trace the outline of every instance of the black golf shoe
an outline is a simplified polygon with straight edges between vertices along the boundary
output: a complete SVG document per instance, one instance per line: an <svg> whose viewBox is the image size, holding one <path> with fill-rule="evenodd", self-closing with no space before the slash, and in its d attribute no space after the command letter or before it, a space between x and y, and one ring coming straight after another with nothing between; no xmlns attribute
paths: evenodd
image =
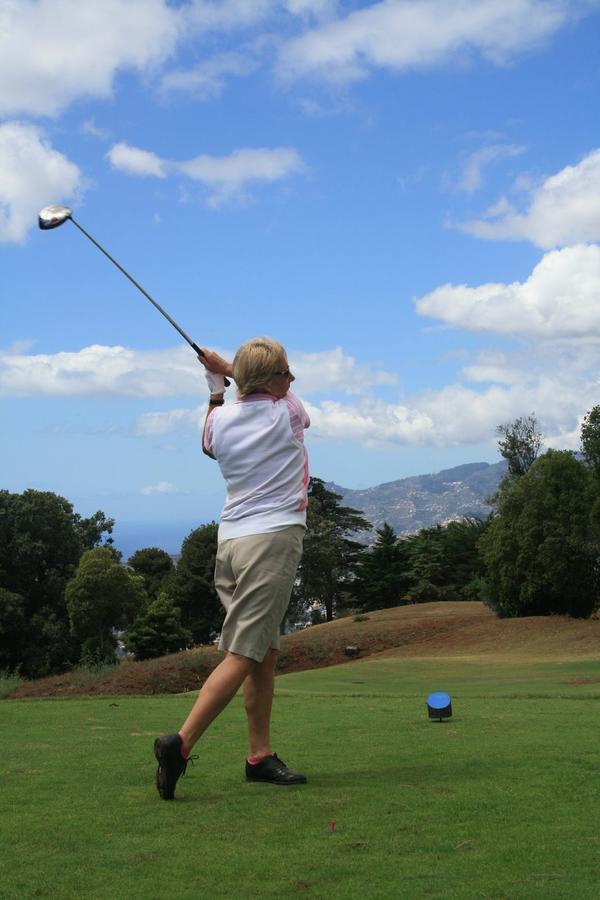
<svg viewBox="0 0 600 900"><path fill-rule="evenodd" d="M253 765L246 761L246 778L248 781L269 783L281 785L303 784L307 782L306 776L300 773L290 770L283 761L278 758L277 754L273 754Z"/></svg>
<svg viewBox="0 0 600 900"><path fill-rule="evenodd" d="M179 734L169 734L156 739L154 743L154 753L158 763L156 774L156 787L162 799L167 800L174 800L175 787L178 780L186 771L187 765L192 758L185 759L181 754L182 740Z"/></svg>

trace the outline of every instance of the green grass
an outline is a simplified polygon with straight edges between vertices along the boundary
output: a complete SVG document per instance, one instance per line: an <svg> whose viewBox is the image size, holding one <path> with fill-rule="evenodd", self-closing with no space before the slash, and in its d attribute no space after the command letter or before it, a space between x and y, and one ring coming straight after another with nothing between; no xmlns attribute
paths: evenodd
<svg viewBox="0 0 600 900"><path fill-rule="evenodd" d="M194 695L7 701L0 704L2 725L0 897L5 898L225 898L521 898L597 898L600 873L598 758L600 661L489 663L461 660L388 658L278 677L273 744L284 760L308 773L309 784L288 789L244 783L245 732L241 702L237 698L197 747L200 759L179 784L174 803L160 801L154 787L153 736L177 728L189 709ZM452 694L454 715L448 723L429 722L424 703L429 692L442 689Z"/></svg>

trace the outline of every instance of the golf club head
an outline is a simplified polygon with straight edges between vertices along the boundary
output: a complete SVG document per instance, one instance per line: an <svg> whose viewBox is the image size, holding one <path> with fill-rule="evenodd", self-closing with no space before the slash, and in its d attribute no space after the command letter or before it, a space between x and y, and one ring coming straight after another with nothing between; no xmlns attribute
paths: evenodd
<svg viewBox="0 0 600 900"><path fill-rule="evenodd" d="M40 230L47 230L55 228L63 224L67 219L71 217L71 209L58 205L51 205L42 209L39 214L38 221Z"/></svg>

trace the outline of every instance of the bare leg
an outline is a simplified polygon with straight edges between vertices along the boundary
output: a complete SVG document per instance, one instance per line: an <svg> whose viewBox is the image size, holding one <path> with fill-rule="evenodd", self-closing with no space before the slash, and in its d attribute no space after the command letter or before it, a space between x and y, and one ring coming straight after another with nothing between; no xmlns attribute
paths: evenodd
<svg viewBox="0 0 600 900"><path fill-rule="evenodd" d="M277 658L277 651L269 649L262 663L256 665L244 682L244 699L248 725L249 747L249 758L265 756L271 753L270 740L270 723L274 689L274 674Z"/></svg>
<svg viewBox="0 0 600 900"><path fill-rule="evenodd" d="M259 664L252 659L232 653L228 653L223 660L211 674L204 684L190 713L179 733L189 751L211 723L227 705L234 696L244 681Z"/></svg>

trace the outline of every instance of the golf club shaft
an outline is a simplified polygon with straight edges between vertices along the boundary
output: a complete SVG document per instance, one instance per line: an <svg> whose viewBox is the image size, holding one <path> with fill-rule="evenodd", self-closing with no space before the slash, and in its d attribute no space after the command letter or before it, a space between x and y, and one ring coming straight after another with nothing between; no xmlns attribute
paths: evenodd
<svg viewBox="0 0 600 900"><path fill-rule="evenodd" d="M197 345L158 303L123 267L120 263L109 254L106 249L87 232L71 215L69 217L72 223L103 253L133 284L154 306L170 323L199 356L205 356L203 352Z"/></svg>

